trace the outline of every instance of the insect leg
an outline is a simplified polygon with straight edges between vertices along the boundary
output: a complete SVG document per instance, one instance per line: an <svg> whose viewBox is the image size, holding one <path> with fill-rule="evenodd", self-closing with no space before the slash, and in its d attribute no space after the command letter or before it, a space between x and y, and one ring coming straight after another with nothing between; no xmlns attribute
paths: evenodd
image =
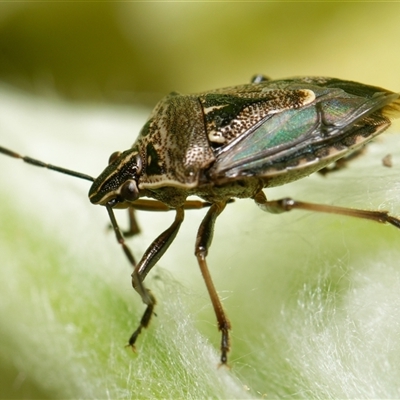
<svg viewBox="0 0 400 400"><path fill-rule="evenodd" d="M122 232L125 238L133 236L140 233L140 228L135 216L135 210L148 211L164 211L162 212L174 210L165 204L159 201L154 200L138 199L132 206L128 208L128 216L129 226L128 230ZM211 203L206 202L198 200L188 200L184 202L183 209L188 210L200 209L206 207L210 207Z"/></svg>
<svg viewBox="0 0 400 400"><path fill-rule="evenodd" d="M152 268L162 256L168 248L175 238L177 233L184 218L184 212L183 208L177 208L175 219L171 226L157 237L148 248L135 268L132 274L132 287L139 293L147 307L141 319L139 327L134 331L129 340L129 345L133 348L136 340L142 329L147 327L150 321L156 301L155 298L149 290L143 285L143 281Z"/></svg>
<svg viewBox="0 0 400 400"><path fill-rule="evenodd" d="M389 223L398 228L400 228L400 219L389 215L387 211L374 211L355 209L328 205L324 205L306 202L297 201L290 198L285 198L273 201L268 201L264 193L261 191L254 196L255 203L264 211L272 213L280 213L292 210L293 209L299 209L317 212L328 213L348 216L371 220L381 223Z"/></svg>
<svg viewBox="0 0 400 400"><path fill-rule="evenodd" d="M175 219L171 226L157 237L148 248L137 265L130 250L125 243L125 240L117 223L111 206L106 206L118 243L122 246L123 250L129 261L134 268L132 275L132 287L138 292L141 297L143 302L147 305L146 309L141 319L139 326L131 336L128 343L133 348L136 340L142 329L147 327L151 319L156 302L154 295L144 286L143 281L151 269L162 256L168 248L174 239L184 218L184 212L183 208L177 208Z"/></svg>
<svg viewBox="0 0 400 400"><path fill-rule="evenodd" d="M203 277L213 305L214 310L218 323L218 328L221 333L221 364L227 364L227 354L230 348L229 331L231 327L230 323L224 311L207 266L206 258L210 245L211 245L215 222L218 215L222 212L226 205L227 204L224 202L212 204L201 224L198 231L196 241L195 252L201 271Z"/></svg>
<svg viewBox="0 0 400 400"><path fill-rule="evenodd" d="M132 205L133 208L138 210L145 211L170 211L175 210L164 203L156 200L142 199L137 199ZM198 200L186 200L183 205L184 210L200 209L206 207L210 207L211 203Z"/></svg>

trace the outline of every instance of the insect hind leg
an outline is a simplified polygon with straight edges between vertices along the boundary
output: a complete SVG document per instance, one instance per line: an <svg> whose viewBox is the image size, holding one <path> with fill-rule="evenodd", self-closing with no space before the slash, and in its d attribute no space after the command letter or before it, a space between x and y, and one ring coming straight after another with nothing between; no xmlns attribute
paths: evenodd
<svg viewBox="0 0 400 400"><path fill-rule="evenodd" d="M400 229L400 219L389 215L387 211L374 211L357 209L312 203L298 201L291 198L285 198L272 201L268 201L264 193L261 191L254 196L255 203L264 211L272 213L280 213L290 211L294 209L298 209L317 212L348 216L370 220L381 223L388 223Z"/></svg>

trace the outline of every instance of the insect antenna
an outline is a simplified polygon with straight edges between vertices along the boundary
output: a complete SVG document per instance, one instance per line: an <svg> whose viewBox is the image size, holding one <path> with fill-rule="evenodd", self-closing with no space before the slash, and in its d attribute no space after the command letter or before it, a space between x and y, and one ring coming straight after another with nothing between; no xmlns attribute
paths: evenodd
<svg viewBox="0 0 400 400"><path fill-rule="evenodd" d="M28 164L49 169L55 171L89 181L94 182L94 178L86 174L71 170L43 162L39 160L27 156L23 156L15 152L0 146L0 152L11 157L21 159Z"/></svg>

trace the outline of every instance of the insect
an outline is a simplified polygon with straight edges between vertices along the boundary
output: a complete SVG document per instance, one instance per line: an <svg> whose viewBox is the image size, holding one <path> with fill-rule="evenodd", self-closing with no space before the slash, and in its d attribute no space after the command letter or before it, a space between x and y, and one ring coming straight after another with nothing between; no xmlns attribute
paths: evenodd
<svg viewBox="0 0 400 400"><path fill-rule="evenodd" d="M133 348L142 329L148 327L156 304L155 295L143 284L146 276L172 243L184 219L185 210L207 208L207 212L198 229L195 245L195 254L213 306L221 335L220 358L221 364L227 363L230 346L229 333L231 326L213 283L207 264L207 254L211 245L216 218L234 198L251 198L263 211L278 213L298 209L351 216L394 225L400 229L400 220L383 211L371 211L302 202L289 198L272 201L266 199L263 189L295 181L318 171L323 172L336 161L349 159L362 150L363 146L390 126L391 118L400 116L400 94L383 89L354 82L322 77L309 77L273 80L257 75L251 83L192 95L170 94L158 103L130 149L111 154L108 165L97 179L85 174L49 164L1 147L0 152L33 165L46 168L92 182L89 194L90 203L105 206L117 240L133 268L132 285L141 298L146 307L138 326L129 339L129 345ZM162 211L175 210L174 222L154 240L137 263L124 238L139 232L133 210ZM128 209L131 223L129 231L123 233L117 223L113 210L119 208ZM194 195L201 200L187 199Z"/></svg>

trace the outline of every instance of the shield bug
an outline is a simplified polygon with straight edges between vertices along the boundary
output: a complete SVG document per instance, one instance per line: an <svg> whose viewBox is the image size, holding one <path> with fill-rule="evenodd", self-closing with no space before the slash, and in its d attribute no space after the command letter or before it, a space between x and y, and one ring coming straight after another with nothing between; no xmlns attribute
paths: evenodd
<svg viewBox="0 0 400 400"><path fill-rule="evenodd" d="M268 201L262 189L289 183L318 171L326 173L331 165L339 161L348 160L360 153L364 145L390 126L391 118L400 116L400 95L381 88L332 78L312 77L272 80L257 76L248 84L191 95L172 93L159 102L131 148L111 155L108 165L96 179L84 174L48 164L1 147L0 152L11 157L19 158L28 163L91 181L89 196L91 203L105 206L117 239L134 270L132 274L132 284L146 306L138 326L129 339L129 345L133 347L141 331L149 325L156 303L155 296L144 284L145 278L173 241L184 219L184 210L207 207L208 210L198 229L195 245L195 255L212 302L221 336L221 363L226 364L230 347L229 332L231 327L211 278L207 264L207 254L211 244L216 218L234 198L251 198L264 211L279 213L297 209L351 216L391 224L400 229L400 219L390 216L386 211L371 211L302 202L290 198ZM139 232L133 210L162 211L175 210L174 222L154 240L137 263L124 238ZM131 224L128 232L121 232L113 212L115 208L128 208ZM195 195L202 200L187 199Z"/></svg>

